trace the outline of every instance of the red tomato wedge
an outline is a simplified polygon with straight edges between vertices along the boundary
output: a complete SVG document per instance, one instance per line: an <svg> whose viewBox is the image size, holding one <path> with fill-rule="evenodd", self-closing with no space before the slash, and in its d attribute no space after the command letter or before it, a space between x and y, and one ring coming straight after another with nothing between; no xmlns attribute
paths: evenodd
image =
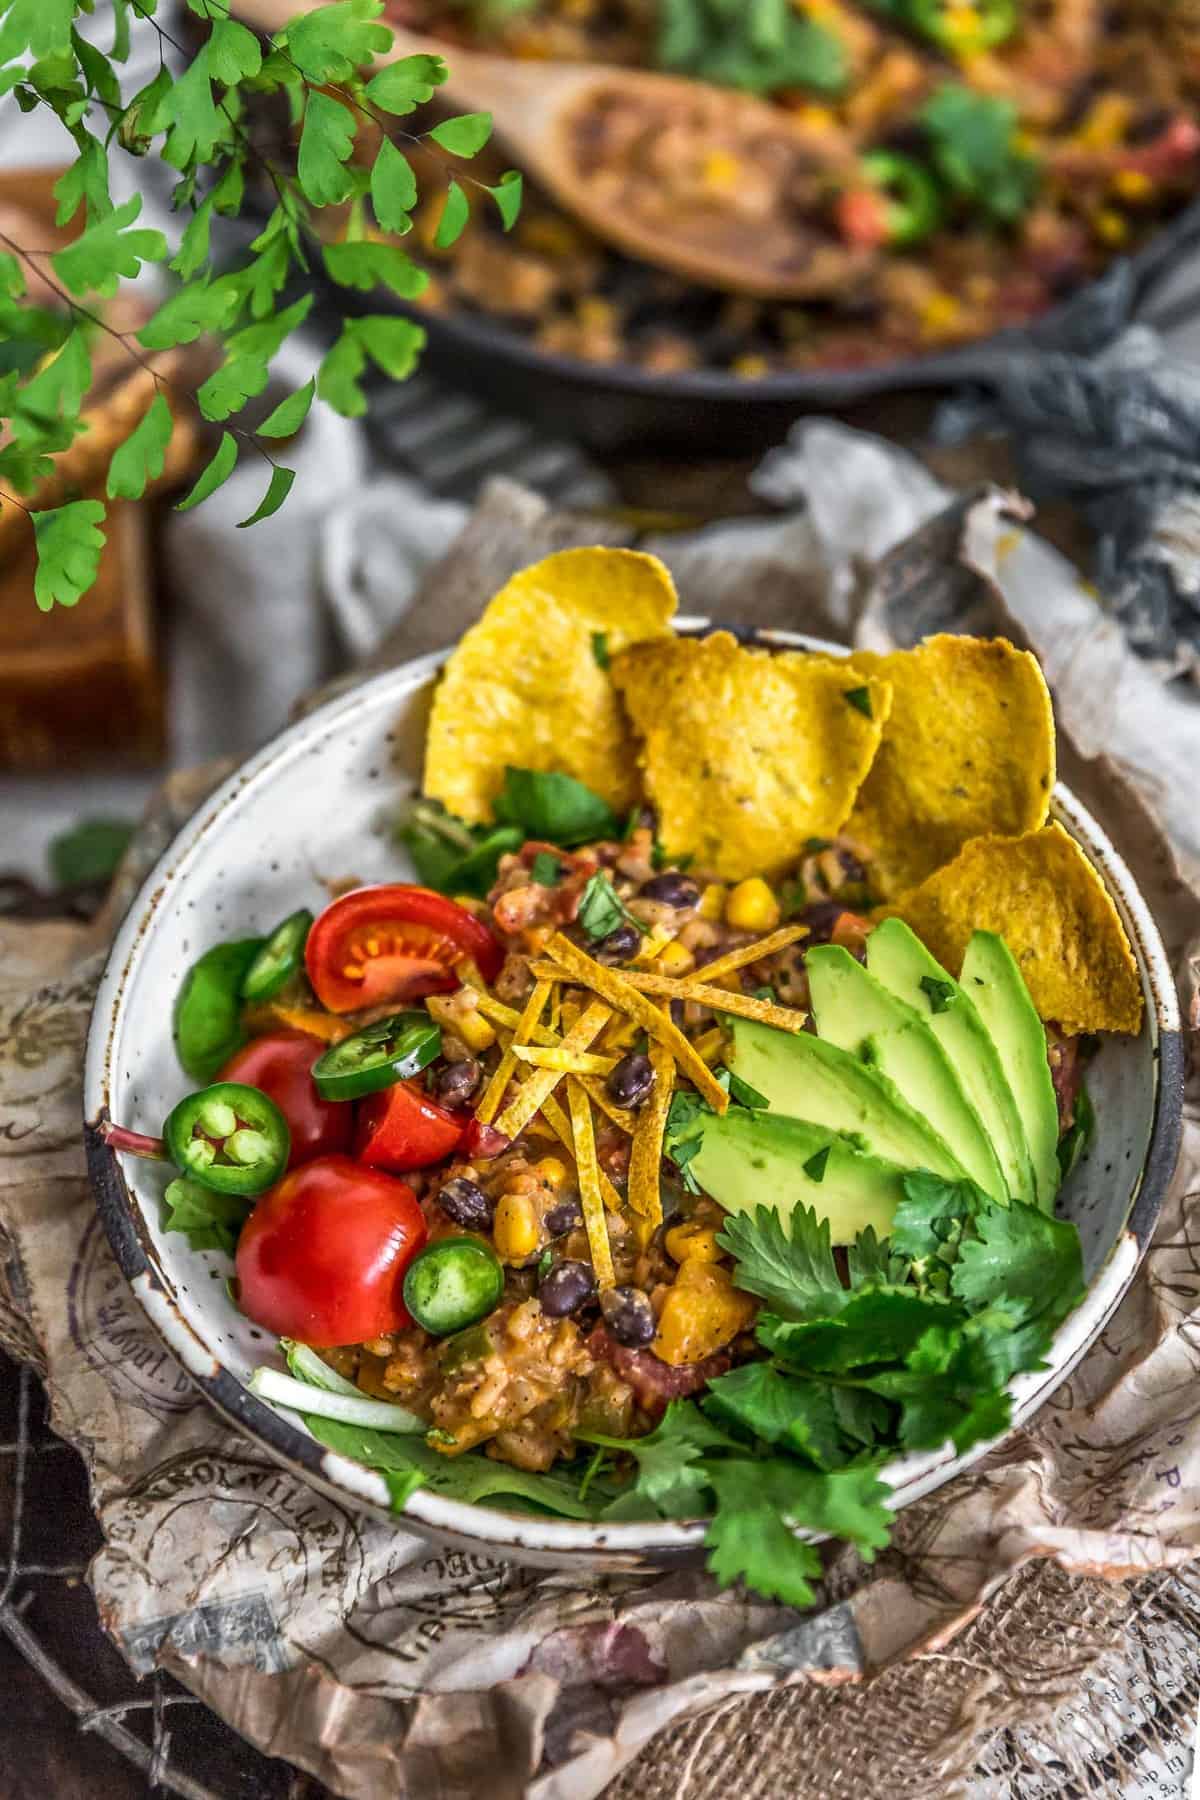
<svg viewBox="0 0 1200 1800"><path fill-rule="evenodd" d="M426 1240L426 1226L417 1199L407 1184L341 1156L325 1156L290 1172L258 1201L239 1238L236 1261L240 1309L252 1320L273 1332L319 1348L358 1343L408 1327L413 1322L402 1302L402 1279L410 1261Z"/></svg>
<svg viewBox="0 0 1200 1800"><path fill-rule="evenodd" d="M355 1154L364 1164L396 1172L404 1172L429 1166L451 1156L459 1147L472 1120L470 1115L451 1112L430 1099L418 1081L400 1082L358 1103Z"/></svg>
<svg viewBox="0 0 1200 1800"><path fill-rule="evenodd" d="M279 1107L288 1124L291 1141L288 1169L319 1156L350 1151L353 1128L352 1108L320 1098L312 1078L311 1068L328 1046L320 1039L300 1031L282 1030L253 1039L230 1059L216 1079L239 1082L263 1091Z"/></svg>
<svg viewBox="0 0 1200 1800"><path fill-rule="evenodd" d="M337 1014L451 991L461 984L457 971L462 962L472 960L487 983L496 979L505 952L488 927L461 906L431 890L407 884L384 884L355 890L334 901L317 919L306 942L306 966L311 985L323 1005Z"/></svg>

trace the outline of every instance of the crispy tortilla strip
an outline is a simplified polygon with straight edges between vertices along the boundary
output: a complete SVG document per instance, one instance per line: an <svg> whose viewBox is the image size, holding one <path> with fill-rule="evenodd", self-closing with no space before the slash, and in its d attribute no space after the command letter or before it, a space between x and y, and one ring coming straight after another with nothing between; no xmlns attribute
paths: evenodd
<svg viewBox="0 0 1200 1800"><path fill-rule="evenodd" d="M651 1040L648 1053L655 1075L654 1087L638 1114L630 1154L628 1191L631 1208L655 1227L662 1222L662 1211L660 1178L666 1122L670 1107L675 1075L674 1059L662 1043Z"/></svg>
<svg viewBox="0 0 1200 1800"><path fill-rule="evenodd" d="M586 1093L574 1077L567 1077L567 1084L576 1163L579 1180L581 1203L593 1266L599 1288L604 1290L616 1284L597 1164L590 1102Z"/></svg>
<svg viewBox="0 0 1200 1800"><path fill-rule="evenodd" d="M535 984L524 1009L517 1019L514 1035L503 1051L500 1061L482 1098L475 1110L475 1116L481 1123L491 1123L517 1066L516 1049L524 1043L539 1020L552 986L548 981L538 980Z"/></svg>
<svg viewBox="0 0 1200 1800"><path fill-rule="evenodd" d="M1017 963L1039 1015L1068 1034L1099 1032L1135 1033L1140 1029L1143 1006L1137 965L1120 917L1096 870L1070 836L1056 823L1019 837L980 837L965 845L956 858L888 910L904 919L943 965L957 975L973 930L990 930L1003 938Z"/></svg>
<svg viewBox="0 0 1200 1800"><path fill-rule="evenodd" d="M652 1004L639 989L628 974L598 964L559 932L546 945L549 956L577 983L602 996L614 1008L634 1017L650 1037L662 1042L674 1056L676 1062L717 1113L724 1113L729 1106L728 1094L715 1079L708 1067L667 1015ZM638 982L668 982L667 991L673 995L676 991L669 978L638 975Z"/></svg>
<svg viewBox="0 0 1200 1800"><path fill-rule="evenodd" d="M565 1073L607 1076L616 1065L616 1058L612 1056L570 1051L560 1047L526 1046L514 1047L514 1054L520 1061L541 1069L553 1069Z"/></svg>
<svg viewBox="0 0 1200 1800"><path fill-rule="evenodd" d="M508 766L565 773L584 783L620 813L639 797L629 727L607 669L596 659L595 638L602 635L610 656L639 641L667 634L677 603L671 576L659 559L631 550L591 547L560 551L516 573L489 603L479 621L466 632L449 659L435 695L426 743L424 792L470 823L489 821Z"/></svg>
<svg viewBox="0 0 1200 1800"><path fill-rule="evenodd" d="M1037 659L1004 641L939 634L910 650L881 655L856 651L852 664L868 678L888 680L893 690L892 706L877 754L846 823L846 833L866 846L873 856L868 872L873 891L887 899L900 896L953 859L968 840L983 835L1016 836L1044 825L1055 778L1055 742L1051 700Z"/></svg>
<svg viewBox="0 0 1200 1800"><path fill-rule="evenodd" d="M543 1103L540 1116L548 1123L553 1133L573 1157L574 1145L570 1124L555 1096L548 1096ZM609 1211L619 1214L623 1204L620 1194L603 1168L597 1164L597 1171L602 1198Z"/></svg>
<svg viewBox="0 0 1200 1800"><path fill-rule="evenodd" d="M876 752L891 703L891 687L850 662L802 652L771 652L740 646L729 632L717 632L704 639L670 637L635 645L612 659L612 676L638 736L647 794L659 813L659 836L670 858L693 852L703 867L726 879L779 874L797 861L809 837L833 837L843 825Z"/></svg>
<svg viewBox="0 0 1200 1800"><path fill-rule="evenodd" d="M595 1107L628 1135L632 1136L635 1127L637 1114L628 1109L622 1108L613 1101L607 1092L604 1082L596 1078L586 1076L581 1078L581 1083Z"/></svg>
<svg viewBox="0 0 1200 1800"><path fill-rule="evenodd" d="M730 1041L728 1034L719 1024L703 1034L700 1038L693 1040L697 1051L707 1063L713 1064L728 1046Z"/></svg>
<svg viewBox="0 0 1200 1800"><path fill-rule="evenodd" d="M711 985L749 964L774 954L810 934L807 926L794 924L781 927L755 942L734 949L695 972L695 979ZM682 977L685 986L689 978Z"/></svg>
<svg viewBox="0 0 1200 1800"><path fill-rule="evenodd" d="M489 994L479 993L477 1000L477 1009L486 1019L513 1033L519 1028L521 1014ZM551 1047L560 1045L560 1037L550 1025L537 1024L526 1033L529 1043ZM555 1010L554 1003L557 998L557 981L551 989L551 1014Z"/></svg>
<svg viewBox="0 0 1200 1800"><path fill-rule="evenodd" d="M496 1128L511 1139L518 1135L563 1078L562 1070L548 1069L533 1072L503 1114L495 1121ZM586 1050L611 1016L610 1006L593 1000L563 1041L562 1047L569 1052ZM540 990L544 984L540 980L537 985Z"/></svg>
<svg viewBox="0 0 1200 1800"><path fill-rule="evenodd" d="M691 975L675 978L635 969L625 969L619 972L623 980L643 994L695 1002L715 1011L753 1019L793 1033L803 1029L807 1015L801 1009L786 1007L748 995L710 986ZM540 960L530 965L538 978L549 978L555 964ZM639 1015L638 1022L644 1024L644 1019ZM603 970L608 975L615 971Z"/></svg>

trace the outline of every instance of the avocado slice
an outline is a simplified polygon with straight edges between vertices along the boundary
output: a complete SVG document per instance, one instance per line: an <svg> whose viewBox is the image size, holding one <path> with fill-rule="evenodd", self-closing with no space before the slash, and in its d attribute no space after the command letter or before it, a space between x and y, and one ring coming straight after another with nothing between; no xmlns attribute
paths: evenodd
<svg viewBox="0 0 1200 1800"><path fill-rule="evenodd" d="M1046 1034L1018 966L1002 937L987 931L975 931L966 949L960 981L974 1004L1002 1060L1021 1117L1032 1160L1038 1203L1051 1212L1060 1177L1058 1158L1058 1109L1048 1060Z"/></svg>
<svg viewBox="0 0 1200 1800"><path fill-rule="evenodd" d="M951 1179L961 1178L965 1171L933 1127L907 1103L892 1081L878 1069L868 1067L837 1045L805 1032L793 1034L750 1020L734 1017L731 1065L736 1074L765 1097L773 1113L808 1122L851 1137L863 1152L906 1168L923 1168Z"/></svg>
<svg viewBox="0 0 1200 1800"><path fill-rule="evenodd" d="M833 1244L849 1244L870 1225L880 1237L888 1234L902 1190L903 1171L893 1164L858 1152L830 1130L799 1120L732 1108L726 1115L703 1114L700 1146L687 1165L702 1187L729 1212L751 1213L762 1204L772 1208L786 1219L797 1204L812 1206L820 1217L828 1219Z"/></svg>
<svg viewBox="0 0 1200 1800"><path fill-rule="evenodd" d="M1008 1194L994 1148L943 1047L912 1007L899 1000L843 947L830 944L816 947L805 957L813 1011L819 1035L887 1074L910 1105L928 1119L973 1180L993 1198L1003 1202Z"/></svg>
<svg viewBox="0 0 1200 1800"><path fill-rule="evenodd" d="M1009 1192L1027 1204L1035 1204L1036 1187L1030 1152L1021 1116L997 1048L971 1000L901 919L892 917L879 924L866 939L867 968L888 990L915 1010L945 1049L991 1140Z"/></svg>

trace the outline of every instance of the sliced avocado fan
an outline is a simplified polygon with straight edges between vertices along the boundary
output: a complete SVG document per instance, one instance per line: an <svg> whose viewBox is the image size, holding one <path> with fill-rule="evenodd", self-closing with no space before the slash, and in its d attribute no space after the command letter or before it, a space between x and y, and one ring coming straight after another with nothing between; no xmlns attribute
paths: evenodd
<svg viewBox="0 0 1200 1800"><path fill-rule="evenodd" d="M730 1213L753 1213L758 1206L770 1206L786 1220L799 1203L814 1208L819 1217L828 1220L833 1244L850 1244L870 1225L881 1238L890 1233L895 1210L902 1197L903 1171L894 1164L856 1150L830 1130L800 1120L733 1108L726 1115L703 1114L699 1122L700 1145L687 1164L703 1188Z"/></svg>
<svg viewBox="0 0 1200 1800"><path fill-rule="evenodd" d="M908 1104L893 1082L880 1069L868 1067L839 1046L806 1032L793 1034L750 1020L734 1017L731 1066L736 1074L768 1101L772 1116L785 1115L853 1138L855 1148L904 1168L923 1168L951 1179L961 1179L966 1171L934 1128Z"/></svg>
<svg viewBox="0 0 1200 1800"><path fill-rule="evenodd" d="M805 957L817 1034L887 1075L908 1103L928 1120L972 1179L991 1197L1002 1203L1007 1199L1007 1186L993 1144L944 1047L915 1010L897 998L843 947L830 944L816 947Z"/></svg>
<svg viewBox="0 0 1200 1800"><path fill-rule="evenodd" d="M867 970L892 993L915 1010L944 1048L994 1147L1009 1193L1029 1205L1036 1202L1036 1185L1030 1150L1020 1113L998 1049L971 1000L901 919L887 918L867 937Z"/></svg>
<svg viewBox="0 0 1200 1800"><path fill-rule="evenodd" d="M994 933L977 930L966 947L960 983L974 1004L998 1052L1023 1123L1033 1165L1038 1202L1047 1212L1052 1210L1060 1179L1058 1157L1058 1109L1048 1060L1046 1033L1018 967L1003 939Z"/></svg>

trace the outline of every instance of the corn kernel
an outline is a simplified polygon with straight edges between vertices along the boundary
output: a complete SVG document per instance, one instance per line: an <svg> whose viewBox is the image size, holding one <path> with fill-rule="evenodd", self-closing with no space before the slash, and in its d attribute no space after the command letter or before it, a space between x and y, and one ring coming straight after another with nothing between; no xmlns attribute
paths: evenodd
<svg viewBox="0 0 1200 1800"><path fill-rule="evenodd" d="M921 335L928 339L937 339L955 330L960 323L962 308L957 297L947 292L936 290L924 301L920 309Z"/></svg>
<svg viewBox="0 0 1200 1800"><path fill-rule="evenodd" d="M734 374L743 379L761 379L769 373L769 365L766 357L758 353L745 353L734 358L730 366Z"/></svg>
<svg viewBox="0 0 1200 1800"><path fill-rule="evenodd" d="M691 971L695 965L695 958L691 952L677 941L671 941L659 955L655 964L656 970L668 976L679 977Z"/></svg>
<svg viewBox="0 0 1200 1800"><path fill-rule="evenodd" d="M558 1157L549 1156L539 1160L532 1172L543 1187L556 1191L562 1187L566 1181L568 1172L566 1166Z"/></svg>
<svg viewBox="0 0 1200 1800"><path fill-rule="evenodd" d="M832 132L837 126L836 116L831 108L816 104L805 104L795 110L793 117L808 130L816 132Z"/></svg>
<svg viewBox="0 0 1200 1800"><path fill-rule="evenodd" d="M1111 184L1114 194L1127 202L1138 203L1153 197L1155 190L1155 183L1148 175L1138 169L1121 169L1114 174Z"/></svg>
<svg viewBox="0 0 1200 1800"><path fill-rule="evenodd" d="M741 171L739 160L729 152L721 149L712 149L706 153L702 167L702 185L711 192L729 194L736 188Z"/></svg>
<svg viewBox="0 0 1200 1800"><path fill-rule="evenodd" d="M536 1250L539 1240L538 1221L531 1201L525 1194L504 1194L496 1206L493 1234L496 1251L503 1261L522 1264Z"/></svg>
<svg viewBox="0 0 1200 1800"><path fill-rule="evenodd" d="M1123 142L1133 112L1133 104L1130 98L1115 91L1108 91L1098 98L1075 134L1074 142L1086 148L1099 149L1109 148Z"/></svg>
<svg viewBox="0 0 1200 1800"><path fill-rule="evenodd" d="M690 1223L684 1223L667 1230L664 1241L666 1250L675 1262L682 1264L687 1258L695 1258L703 1262L715 1263L721 1260L721 1252L716 1242L716 1231L711 1227Z"/></svg>
<svg viewBox="0 0 1200 1800"><path fill-rule="evenodd" d="M712 883L705 888L698 908L699 916L713 923L719 922L723 915L727 890L724 885Z"/></svg>
<svg viewBox="0 0 1200 1800"><path fill-rule="evenodd" d="M430 996L426 1003L431 1016L438 1025L457 1036L473 1051L484 1051L496 1042L496 1033L489 1021L473 1008L452 1006L444 996Z"/></svg>
<svg viewBox="0 0 1200 1800"><path fill-rule="evenodd" d="M781 915L779 903L768 884L760 877L751 877L739 883L729 892L725 905L725 921L737 930L769 932L778 925Z"/></svg>
<svg viewBox="0 0 1200 1800"><path fill-rule="evenodd" d="M1127 239L1129 232L1128 222L1122 214L1112 209L1103 209L1095 214L1091 222L1094 235L1103 243L1114 246L1122 245Z"/></svg>

